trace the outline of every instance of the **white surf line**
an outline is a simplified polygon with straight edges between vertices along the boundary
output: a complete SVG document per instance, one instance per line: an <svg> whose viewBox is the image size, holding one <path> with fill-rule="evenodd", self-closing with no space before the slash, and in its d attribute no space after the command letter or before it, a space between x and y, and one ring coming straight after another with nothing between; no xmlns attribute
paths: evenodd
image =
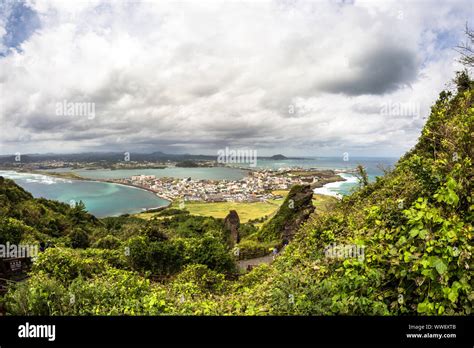
<svg viewBox="0 0 474 348"><path fill-rule="evenodd" d="M357 182L357 178L355 176L345 173L339 173L338 175L344 179L346 181L342 181L334 182L323 185L323 187L317 188L314 189L313 192L319 194L331 196L341 199L342 195L336 191L339 191L337 190L342 184L347 183L353 183Z"/></svg>
<svg viewBox="0 0 474 348"><path fill-rule="evenodd" d="M0 171L0 175L8 179L15 180L23 180L28 183L34 183L45 184L49 185L57 183L72 183L72 180L69 179L56 177L43 174L25 172L7 171Z"/></svg>

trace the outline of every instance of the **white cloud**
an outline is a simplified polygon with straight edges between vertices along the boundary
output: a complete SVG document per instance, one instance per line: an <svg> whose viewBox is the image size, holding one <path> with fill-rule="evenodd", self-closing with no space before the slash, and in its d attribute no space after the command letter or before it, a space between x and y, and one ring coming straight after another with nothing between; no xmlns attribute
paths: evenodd
<svg viewBox="0 0 474 348"><path fill-rule="evenodd" d="M382 115L379 108L385 103L416 103L424 116L447 81L453 77L455 53L448 44L444 45L439 35L461 40L463 27L470 8L469 1L436 2L436 6L428 7L425 3L375 1L347 4L320 1L238 2L209 1L204 3L184 2L71 2L55 0L32 2L31 6L40 15L41 27L22 44L21 49L0 58L0 119L2 126L0 153L27 152L63 152L101 150L214 152L224 146L244 146L258 148L261 154L285 153L291 155L333 155L348 151L355 154L399 155L414 144L424 120ZM96 118L56 116L55 103L64 101L95 102Z"/></svg>

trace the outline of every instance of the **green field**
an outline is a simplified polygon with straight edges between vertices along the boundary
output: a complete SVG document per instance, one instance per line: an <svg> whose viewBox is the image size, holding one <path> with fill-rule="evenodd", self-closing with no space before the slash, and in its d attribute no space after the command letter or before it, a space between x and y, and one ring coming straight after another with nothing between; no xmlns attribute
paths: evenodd
<svg viewBox="0 0 474 348"><path fill-rule="evenodd" d="M239 203L233 202L219 202L215 203L195 202L186 204L186 208L191 214L205 216L212 216L216 218L225 218L230 210L236 210L240 218L241 223L273 214L279 207L278 201L273 201L271 202Z"/></svg>
<svg viewBox="0 0 474 348"><path fill-rule="evenodd" d="M242 223L267 216L269 217L275 213L284 199L279 199L277 200L270 200L266 202L243 203L235 202L216 202L212 203L206 202L186 202L183 209L188 210L190 214L202 216L211 216L217 218L225 218L230 210L236 210ZM329 196L317 194L313 194L313 205L316 207L316 211L328 211L337 202L336 198ZM142 213L135 216L145 219L151 219L158 213ZM288 193L288 191L275 191L272 193L282 195L284 198ZM171 207L174 208L180 208L178 202L174 202Z"/></svg>

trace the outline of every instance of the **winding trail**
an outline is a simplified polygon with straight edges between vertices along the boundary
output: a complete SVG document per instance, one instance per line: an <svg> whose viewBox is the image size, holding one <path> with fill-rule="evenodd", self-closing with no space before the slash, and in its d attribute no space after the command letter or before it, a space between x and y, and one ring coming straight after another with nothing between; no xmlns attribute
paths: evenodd
<svg viewBox="0 0 474 348"><path fill-rule="evenodd" d="M254 267L259 265L263 263L269 264L274 260L274 256L272 254L261 257L243 260L238 261L238 266L240 270L242 270L246 271L249 265Z"/></svg>

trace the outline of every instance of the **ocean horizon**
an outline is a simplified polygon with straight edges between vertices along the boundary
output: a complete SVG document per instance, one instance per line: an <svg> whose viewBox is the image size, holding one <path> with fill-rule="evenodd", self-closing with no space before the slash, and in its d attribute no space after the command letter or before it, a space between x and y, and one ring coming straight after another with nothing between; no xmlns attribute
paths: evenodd
<svg viewBox="0 0 474 348"><path fill-rule="evenodd" d="M259 160L256 167L250 167L247 163L239 164L234 167L205 167L193 168L171 167L160 169L127 169L119 170L97 169L91 170L81 169L71 170L66 168L50 170L52 172L72 172L90 180L74 180L55 177L41 174L21 173L14 171L0 171L0 175L13 180L36 198L54 199L66 203L83 201L88 211L98 217L113 216L136 213L149 209L166 206L169 202L146 190L113 183L106 183L92 180L98 180L128 178L134 175L154 175L158 177L191 178L195 180L239 180L247 176L247 171L241 168L257 169L302 168L312 168L338 170L352 170L360 163L366 168L370 181L374 181L377 176L383 175L383 171L380 166L387 167L393 166L398 159L383 157L354 157L345 162L342 158L334 157L319 157L315 158L273 160L265 159ZM349 194L358 186L358 180L353 174L347 173L340 174L346 181L330 183L314 190L315 193L339 197Z"/></svg>

